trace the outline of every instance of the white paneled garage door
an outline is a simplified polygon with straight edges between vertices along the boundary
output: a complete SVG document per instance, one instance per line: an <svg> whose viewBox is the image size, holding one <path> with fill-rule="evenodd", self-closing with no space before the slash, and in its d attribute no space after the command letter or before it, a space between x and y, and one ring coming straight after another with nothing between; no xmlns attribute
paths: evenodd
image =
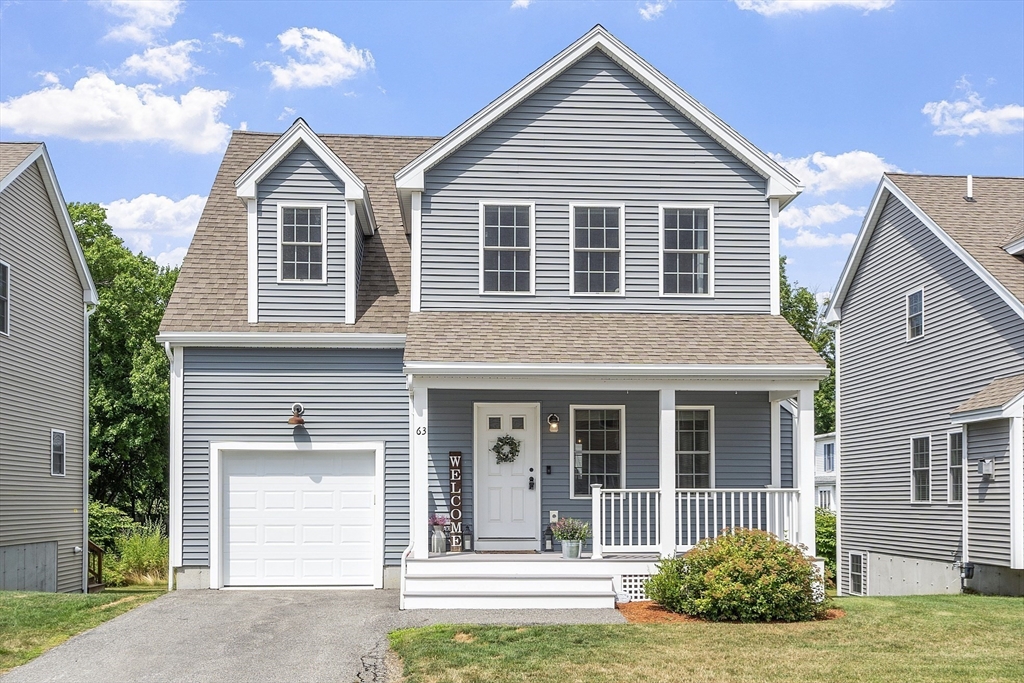
<svg viewBox="0 0 1024 683"><path fill-rule="evenodd" d="M374 586L374 574L382 571L375 559L375 540L380 538L383 530L375 528L375 455L373 451L309 452L242 451L225 453L223 457L223 585L228 586L322 586L337 585Z"/></svg>

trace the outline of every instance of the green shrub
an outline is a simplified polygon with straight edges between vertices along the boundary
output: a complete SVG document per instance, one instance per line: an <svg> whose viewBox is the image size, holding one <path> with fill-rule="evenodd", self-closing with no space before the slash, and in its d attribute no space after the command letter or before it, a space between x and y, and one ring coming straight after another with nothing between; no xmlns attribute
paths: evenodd
<svg viewBox="0 0 1024 683"><path fill-rule="evenodd" d="M136 531L141 526L127 514L116 507L95 501L89 501L89 539L108 552L113 551L116 539Z"/></svg>
<svg viewBox="0 0 1024 683"><path fill-rule="evenodd" d="M815 513L816 541L816 550L817 556L825 560L826 570L826 581L830 586L834 586L836 571L836 513L826 508L817 507Z"/></svg>
<svg viewBox="0 0 1024 683"><path fill-rule="evenodd" d="M658 573L645 585L648 597L669 610L713 621L765 622L770 621L804 621L822 617L827 607L813 564L805 558L801 549L780 540L768 533L756 530L734 529L715 539L705 539L682 557L660 561Z"/></svg>
<svg viewBox="0 0 1024 683"><path fill-rule="evenodd" d="M104 582L109 585L118 586L134 584L143 584L154 585L166 580L169 560L169 551L168 540L158 525L139 525L129 533L119 536L115 541L113 554L108 554L104 560Z"/></svg>

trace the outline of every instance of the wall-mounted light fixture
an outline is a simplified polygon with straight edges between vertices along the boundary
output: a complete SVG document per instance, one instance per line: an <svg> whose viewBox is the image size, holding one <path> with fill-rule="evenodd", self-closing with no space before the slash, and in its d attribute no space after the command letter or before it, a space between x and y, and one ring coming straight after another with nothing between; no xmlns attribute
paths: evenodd
<svg viewBox="0 0 1024 683"><path fill-rule="evenodd" d="M978 474L984 477L994 477L995 473L995 461L991 458L987 458L978 461Z"/></svg>
<svg viewBox="0 0 1024 683"><path fill-rule="evenodd" d="M548 416L547 421L550 434L551 433L557 433L559 430L559 417L556 413L552 413Z"/></svg>
<svg viewBox="0 0 1024 683"><path fill-rule="evenodd" d="M304 425L304 420L302 416L304 412L304 406L300 403L294 403L291 407L292 414L288 421L288 424L296 427Z"/></svg>

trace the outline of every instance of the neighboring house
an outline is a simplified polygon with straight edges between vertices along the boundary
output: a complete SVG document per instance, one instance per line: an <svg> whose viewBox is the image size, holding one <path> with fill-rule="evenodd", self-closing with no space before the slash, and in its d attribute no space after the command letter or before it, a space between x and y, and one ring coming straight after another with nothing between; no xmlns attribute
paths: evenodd
<svg viewBox="0 0 1024 683"><path fill-rule="evenodd" d="M30 590L78 592L87 590L88 376L88 315L97 295L46 150L42 143L0 143L0 590Z"/></svg>
<svg viewBox="0 0 1024 683"><path fill-rule="evenodd" d="M815 435L815 498L817 507L837 511L836 480L837 462L835 444L835 433Z"/></svg>
<svg viewBox="0 0 1024 683"><path fill-rule="evenodd" d="M973 566L973 577L965 586L984 592L1024 594L1024 303L1024 178L980 178L888 174L883 177L834 296L828 320L840 320L837 339L838 379L837 396L840 592L873 595L959 592L962 562Z"/></svg>
<svg viewBox="0 0 1024 683"><path fill-rule="evenodd" d="M778 212L802 190L794 177L598 26L442 139L317 135L300 119L285 134L234 133L164 318L160 336L172 358L171 561L176 587L345 585L401 587L404 607L610 607L616 590L639 596L657 561L729 526L757 526L814 549L813 392L826 366L779 314ZM569 516L597 523L589 561L565 561L545 551L548 522ZM454 537L482 553L432 555L428 514L452 515ZM500 463L492 449L500 438L519 449L513 462ZM795 397L797 417L781 406Z"/></svg>

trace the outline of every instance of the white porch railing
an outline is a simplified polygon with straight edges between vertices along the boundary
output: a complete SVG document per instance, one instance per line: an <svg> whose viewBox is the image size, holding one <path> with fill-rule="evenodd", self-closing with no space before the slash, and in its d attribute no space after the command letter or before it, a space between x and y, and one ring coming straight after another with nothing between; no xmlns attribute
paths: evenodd
<svg viewBox="0 0 1024 683"><path fill-rule="evenodd" d="M757 529L770 532L781 539L793 543L798 539L798 489L681 489L676 491L676 550L688 549L703 539L717 537L723 529L732 528Z"/></svg>
<svg viewBox="0 0 1024 683"><path fill-rule="evenodd" d="M660 512L660 491L656 489L603 489L598 485L592 485L592 495L593 559L601 559L603 552L628 553L658 553L660 546L659 516Z"/></svg>

